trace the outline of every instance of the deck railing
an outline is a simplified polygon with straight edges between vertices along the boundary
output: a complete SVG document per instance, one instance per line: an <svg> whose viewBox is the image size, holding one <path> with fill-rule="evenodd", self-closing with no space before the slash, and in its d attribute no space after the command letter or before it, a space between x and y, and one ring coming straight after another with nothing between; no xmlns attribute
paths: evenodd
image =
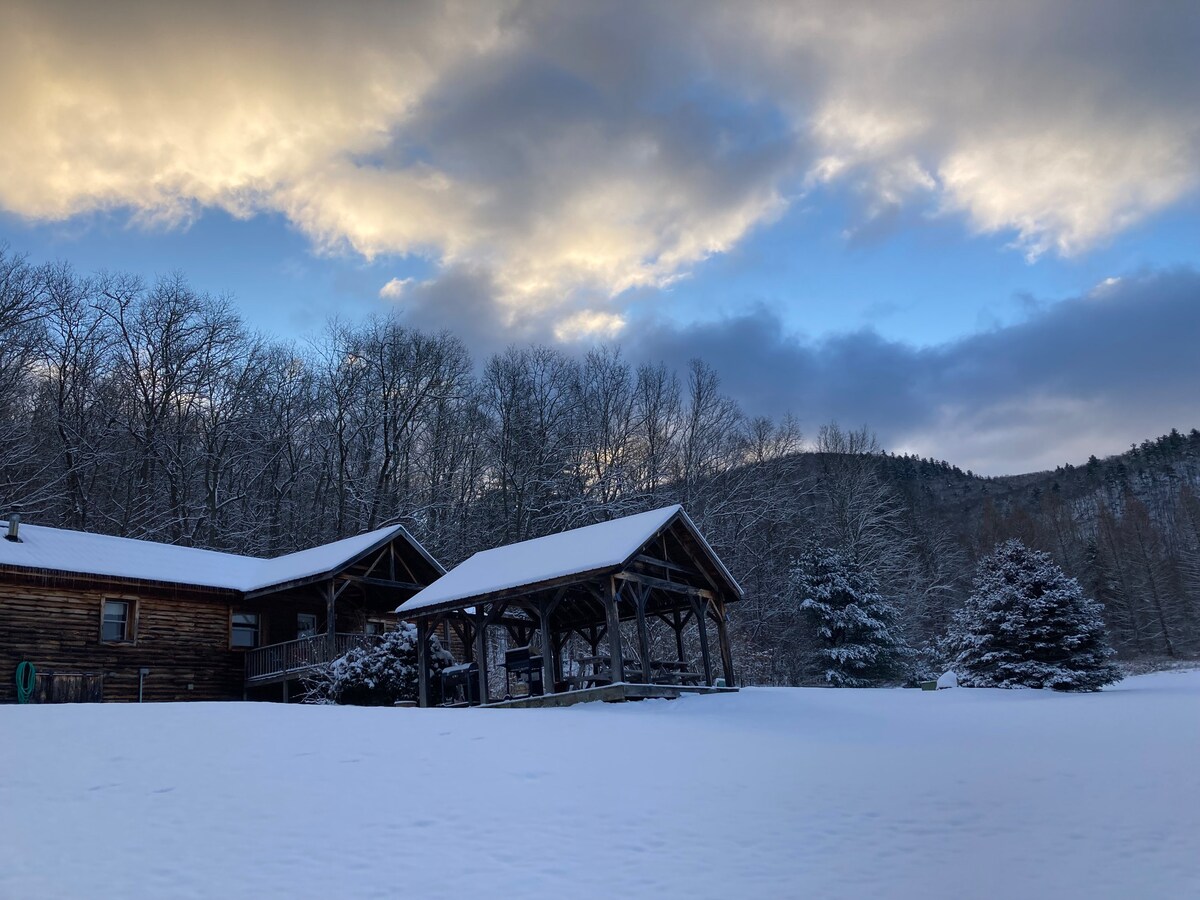
<svg viewBox="0 0 1200 900"><path fill-rule="evenodd" d="M247 683L289 677L294 674L299 675L309 669L326 664L342 656L354 647L373 645L380 640L381 635L337 633L331 646L327 635L321 634L251 649L245 653L245 678Z"/></svg>

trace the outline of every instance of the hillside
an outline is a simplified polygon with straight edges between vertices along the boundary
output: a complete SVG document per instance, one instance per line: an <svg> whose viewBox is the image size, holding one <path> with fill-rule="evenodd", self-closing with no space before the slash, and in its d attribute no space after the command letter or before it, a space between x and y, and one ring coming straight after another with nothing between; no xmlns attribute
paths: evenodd
<svg viewBox="0 0 1200 900"><path fill-rule="evenodd" d="M802 683L809 679L810 638L790 599L789 560L813 537L830 545L848 547L875 572L901 606L909 640L915 646L934 645L969 592L976 561L1002 541L1013 537L1047 553L1103 605L1113 644L1123 657L1197 657L1200 647L1200 430L1174 432L1109 458L1043 472L1004 477L980 477L945 462L875 451L861 454L802 452L755 465L695 492L703 525L751 595L737 615L751 678L772 683ZM763 498L751 514L731 501L712 501L732 496Z"/></svg>

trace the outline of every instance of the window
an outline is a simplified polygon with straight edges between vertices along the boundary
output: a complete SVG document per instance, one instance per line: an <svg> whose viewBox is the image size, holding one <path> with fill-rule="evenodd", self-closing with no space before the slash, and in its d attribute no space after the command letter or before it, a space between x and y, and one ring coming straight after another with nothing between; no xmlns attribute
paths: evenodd
<svg viewBox="0 0 1200 900"><path fill-rule="evenodd" d="M364 633L368 635L377 635L385 633L386 628L385 624L381 622L373 620L369 620L365 622Z"/></svg>
<svg viewBox="0 0 1200 900"><path fill-rule="evenodd" d="M316 633L317 623L317 617L315 614L297 613L297 638L313 637Z"/></svg>
<svg viewBox="0 0 1200 900"><path fill-rule="evenodd" d="M231 633L231 647L236 648L251 648L259 646L259 615L255 613L234 612L232 616Z"/></svg>
<svg viewBox="0 0 1200 900"><path fill-rule="evenodd" d="M103 603L101 630L101 640L105 642L128 642L132 640L131 616L131 602L122 600L106 600Z"/></svg>

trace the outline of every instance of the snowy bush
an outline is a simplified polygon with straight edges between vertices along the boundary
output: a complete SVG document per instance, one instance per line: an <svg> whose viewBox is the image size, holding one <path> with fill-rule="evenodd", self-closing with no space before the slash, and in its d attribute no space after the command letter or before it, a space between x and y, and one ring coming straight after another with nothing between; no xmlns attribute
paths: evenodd
<svg viewBox="0 0 1200 900"><path fill-rule="evenodd" d="M380 642L372 646L353 648L328 666L314 671L305 681L307 702L371 706L390 705L399 700L416 700L418 696L417 630L415 625L402 621L396 630L387 632ZM440 690L440 679L436 676L446 667L453 664L453 658L441 645L436 636L430 635L427 652L431 675L432 703L437 701L436 692Z"/></svg>
<svg viewBox="0 0 1200 900"><path fill-rule="evenodd" d="M1113 653L1107 641L1101 605L1085 597L1077 581L1065 575L1046 553L1033 551L1016 539L1000 544L990 556L981 561L972 593L952 624L945 646L961 684L966 686L1025 687L1089 692L1121 679L1121 672L1111 661Z"/></svg>
<svg viewBox="0 0 1200 900"><path fill-rule="evenodd" d="M824 682L834 686L859 687L873 685L896 678L912 654L897 627L897 608L880 592L875 578L844 555L827 547L811 545L793 565L790 580L801 609L815 630L817 641L816 655Z"/></svg>

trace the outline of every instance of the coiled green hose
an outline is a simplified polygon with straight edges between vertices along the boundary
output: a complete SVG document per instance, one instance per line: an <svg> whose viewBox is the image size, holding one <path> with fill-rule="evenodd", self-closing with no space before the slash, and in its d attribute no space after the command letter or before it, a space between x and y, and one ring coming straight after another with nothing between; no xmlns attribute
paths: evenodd
<svg viewBox="0 0 1200 900"><path fill-rule="evenodd" d="M18 664L15 675L17 694L17 700L19 704L25 704L30 702L34 691L36 672L34 665L26 660Z"/></svg>

